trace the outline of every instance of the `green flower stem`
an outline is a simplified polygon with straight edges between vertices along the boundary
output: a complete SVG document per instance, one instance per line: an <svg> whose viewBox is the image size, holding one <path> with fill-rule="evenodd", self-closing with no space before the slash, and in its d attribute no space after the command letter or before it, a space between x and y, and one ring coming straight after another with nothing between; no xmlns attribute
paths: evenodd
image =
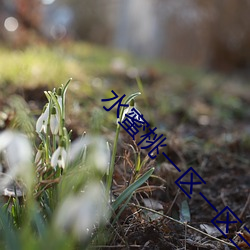
<svg viewBox="0 0 250 250"><path fill-rule="evenodd" d="M53 153L56 149L56 135L52 135L52 141L53 145L52 143L53 151Z"/></svg>
<svg viewBox="0 0 250 250"><path fill-rule="evenodd" d="M62 116L62 112L59 104L56 97L55 97L54 93L53 93L49 91L50 97L52 98L53 102L56 106L57 110L59 113L59 118L60 122L58 123L60 123L59 128L59 135L62 136L63 134L63 128L64 120ZM63 108L64 103L62 106Z"/></svg>
<svg viewBox="0 0 250 250"><path fill-rule="evenodd" d="M49 132L48 132L50 129L50 118L52 110L52 101L49 97L48 101L49 99L49 114L47 126L46 132L47 131L45 135L46 139L45 140L45 148L46 160L46 164L49 164L50 160L50 149L51 151L50 144L50 139Z"/></svg>
<svg viewBox="0 0 250 250"><path fill-rule="evenodd" d="M68 133L67 129L65 128L67 127L63 127L63 137L65 140L65 145L64 145L66 150L68 150L71 142L70 138L70 134L72 131L72 130Z"/></svg>
<svg viewBox="0 0 250 250"><path fill-rule="evenodd" d="M65 105L66 97L66 93L68 86L72 79L73 78L70 78L67 83L63 86L62 95L62 127L66 126L65 125Z"/></svg>
<svg viewBox="0 0 250 250"><path fill-rule="evenodd" d="M107 192L108 194L111 189L113 180L114 167L115 165L115 160L117 149L119 134L121 125L117 124L115 140L114 141L114 146L112 154L111 162L108 175L107 180Z"/></svg>
<svg viewBox="0 0 250 250"><path fill-rule="evenodd" d="M142 165L141 162L140 152L138 152L137 155L136 169L136 173L139 173Z"/></svg>

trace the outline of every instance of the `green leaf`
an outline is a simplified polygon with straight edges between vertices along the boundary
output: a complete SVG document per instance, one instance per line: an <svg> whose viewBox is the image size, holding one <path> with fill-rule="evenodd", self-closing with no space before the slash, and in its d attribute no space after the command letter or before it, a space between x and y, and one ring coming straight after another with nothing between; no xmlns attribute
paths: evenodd
<svg viewBox="0 0 250 250"><path fill-rule="evenodd" d="M149 169L144 175L139 178L132 184L122 192L114 202L113 201L112 207L114 211L121 205L123 201L127 199L132 193L144 183L145 183L154 171L154 168Z"/></svg>
<svg viewBox="0 0 250 250"><path fill-rule="evenodd" d="M7 250L21 250L20 242L17 234L13 227L12 228L8 220L8 215L1 208L0 211L0 227L2 228L4 239L5 239L6 247Z"/></svg>
<svg viewBox="0 0 250 250"><path fill-rule="evenodd" d="M39 236L42 237L40 236L44 236L45 230L45 224L44 220L42 216L38 211L34 211L33 218L34 223L36 226L37 231Z"/></svg>
<svg viewBox="0 0 250 250"><path fill-rule="evenodd" d="M121 208L120 207L119 211L115 217L112 223L113 226L119 218L122 213L126 207L131 198L132 198L133 194L132 192L127 199L123 204Z"/></svg>
<svg viewBox="0 0 250 250"><path fill-rule="evenodd" d="M65 98L65 96L69 83L73 80L72 79L71 77L63 87L62 94Z"/></svg>

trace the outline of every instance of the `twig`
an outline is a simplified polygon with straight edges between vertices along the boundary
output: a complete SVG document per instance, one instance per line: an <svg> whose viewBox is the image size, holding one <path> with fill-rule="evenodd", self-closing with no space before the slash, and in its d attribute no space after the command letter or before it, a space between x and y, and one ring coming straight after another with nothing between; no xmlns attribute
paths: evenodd
<svg viewBox="0 0 250 250"><path fill-rule="evenodd" d="M169 215L170 211L171 211L173 206L175 203L178 196L180 192L180 189L178 189L173 201L172 202L166 214Z"/></svg>
<svg viewBox="0 0 250 250"><path fill-rule="evenodd" d="M242 210L240 215L239 216L240 219L242 219L244 214L246 210L249 205L250 201L250 192L247 199L247 200L243 209Z"/></svg>
<svg viewBox="0 0 250 250"><path fill-rule="evenodd" d="M227 204L225 200L224 191L224 189L222 189L220 195L222 201L225 207L226 205L227 207Z"/></svg>
<svg viewBox="0 0 250 250"><path fill-rule="evenodd" d="M91 246L88 248L92 249L107 248L115 248L113 249L118 248L123 248L128 246L124 245L119 245L111 246L101 245L97 245L95 246ZM141 248L143 246L139 245L129 245L129 247L137 248Z"/></svg>
<svg viewBox="0 0 250 250"><path fill-rule="evenodd" d="M143 206L129 203L128 205L136 207L142 209L144 209L151 212L162 216L177 223L182 225L185 226L185 222L182 222L172 218L168 216L154 210ZM204 235L210 238L220 242L227 245L231 247L235 247L234 248L236 247L232 244L217 238L206 233L202 231L187 224L186 227L187 227Z"/></svg>
<svg viewBox="0 0 250 250"><path fill-rule="evenodd" d="M184 224L185 228L185 250L188 248L186 248L187 238L187 223L185 220Z"/></svg>

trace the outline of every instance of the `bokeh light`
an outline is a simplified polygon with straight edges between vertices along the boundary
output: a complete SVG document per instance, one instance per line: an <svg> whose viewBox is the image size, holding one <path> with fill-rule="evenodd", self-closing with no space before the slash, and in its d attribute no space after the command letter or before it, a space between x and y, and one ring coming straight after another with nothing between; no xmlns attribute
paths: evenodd
<svg viewBox="0 0 250 250"><path fill-rule="evenodd" d="M41 0L42 4L46 5L50 5L50 4L54 3L55 0L42 0L42 2Z"/></svg>
<svg viewBox="0 0 250 250"><path fill-rule="evenodd" d="M19 21L15 18L13 17L9 17L5 19L4 24L5 29L10 32L13 32L17 30L19 25L18 22Z"/></svg>

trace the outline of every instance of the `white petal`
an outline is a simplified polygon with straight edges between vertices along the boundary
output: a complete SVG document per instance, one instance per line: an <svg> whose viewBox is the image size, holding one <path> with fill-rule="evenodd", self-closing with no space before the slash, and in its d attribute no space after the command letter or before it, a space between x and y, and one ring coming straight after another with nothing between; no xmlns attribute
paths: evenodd
<svg viewBox="0 0 250 250"><path fill-rule="evenodd" d="M49 106L48 104L45 110L38 119L36 125L36 132L39 133L42 131L44 131L45 134L47 130L47 126L49 115Z"/></svg>
<svg viewBox="0 0 250 250"><path fill-rule="evenodd" d="M13 138L14 134L14 133L8 130L3 131L5 132L0 133L0 152L6 148L9 144Z"/></svg>
<svg viewBox="0 0 250 250"><path fill-rule="evenodd" d="M102 172L106 172L109 166L110 160L110 152L107 146L106 141L101 138L95 138L95 145L92 159L94 160L95 167Z"/></svg>
<svg viewBox="0 0 250 250"><path fill-rule="evenodd" d="M43 123L44 121L44 114L42 113L38 119L36 123L36 132L39 133L41 132Z"/></svg>
<svg viewBox="0 0 250 250"><path fill-rule="evenodd" d="M90 234L93 231L94 227L97 223L104 222L106 217L108 216L108 208L107 203L104 199L104 191L99 183L92 183L85 189L83 194L76 196L70 196L64 200L63 204L60 206L56 216L55 224L58 229L64 230L68 230L72 233L79 239L86 239Z"/></svg>
<svg viewBox="0 0 250 250"><path fill-rule="evenodd" d="M80 138L73 142L70 147L68 154L67 153L68 158L68 162L71 163L79 157L83 153L86 148L90 148L89 149L87 156L88 166L93 166L95 167L102 172L106 171L109 165L110 161L110 152L108 148L105 140L101 137L92 137L87 135L82 138Z"/></svg>
<svg viewBox="0 0 250 250"><path fill-rule="evenodd" d="M8 146L6 150L6 156L8 157L9 165L13 168L19 165L21 165L27 162L30 162L32 158L32 153L31 155L32 149L30 143L26 136L19 134L16 133L13 139Z"/></svg>
<svg viewBox="0 0 250 250"><path fill-rule="evenodd" d="M130 113L130 112L133 107L134 106L130 106L124 110L122 117L121 122L125 119L125 115L129 113Z"/></svg>
<svg viewBox="0 0 250 250"><path fill-rule="evenodd" d="M59 129L59 124L58 115L54 114L52 114L50 118L50 126L51 132L54 136L55 135L58 133Z"/></svg>
<svg viewBox="0 0 250 250"><path fill-rule="evenodd" d="M5 152L4 156L5 160L8 164L8 168L6 176L9 178L1 181L1 188L7 185L7 184L18 176L21 176L26 185L29 186L31 183L33 178L32 165L32 158L33 154L31 145L28 139L25 135L16 132L8 131L4 131L0 136L1 139L5 138L8 144L5 147ZM1 142L2 145L2 140Z"/></svg>
<svg viewBox="0 0 250 250"><path fill-rule="evenodd" d="M51 160L51 165L54 169L56 167L58 163L58 159L61 153L61 147L59 146L54 152L52 155Z"/></svg>
<svg viewBox="0 0 250 250"><path fill-rule="evenodd" d="M66 162L67 158L67 153L65 149L63 148L62 147L61 155L65 162Z"/></svg>
<svg viewBox="0 0 250 250"><path fill-rule="evenodd" d="M57 100L59 104L61 110L62 112L62 96L57 96Z"/></svg>
<svg viewBox="0 0 250 250"><path fill-rule="evenodd" d="M72 143L71 144L69 149L68 158L69 163L71 163L77 159L83 152L86 148L90 141L89 138L90 137L86 135L86 136L77 139Z"/></svg>
<svg viewBox="0 0 250 250"><path fill-rule="evenodd" d="M43 131L46 135L47 131L47 127L48 123L44 121L43 126L42 124L41 133Z"/></svg>
<svg viewBox="0 0 250 250"><path fill-rule="evenodd" d="M58 160L58 166L63 169L65 168L67 158L67 154L65 149L63 148L62 148L60 156L62 157L60 158L62 159Z"/></svg>
<svg viewBox="0 0 250 250"><path fill-rule="evenodd" d="M40 160L42 156L43 150L38 150L35 157L35 163L37 164Z"/></svg>
<svg viewBox="0 0 250 250"><path fill-rule="evenodd" d="M51 105L48 104L44 112L44 119L47 120L48 120L49 116L49 108L50 110L49 106Z"/></svg>

